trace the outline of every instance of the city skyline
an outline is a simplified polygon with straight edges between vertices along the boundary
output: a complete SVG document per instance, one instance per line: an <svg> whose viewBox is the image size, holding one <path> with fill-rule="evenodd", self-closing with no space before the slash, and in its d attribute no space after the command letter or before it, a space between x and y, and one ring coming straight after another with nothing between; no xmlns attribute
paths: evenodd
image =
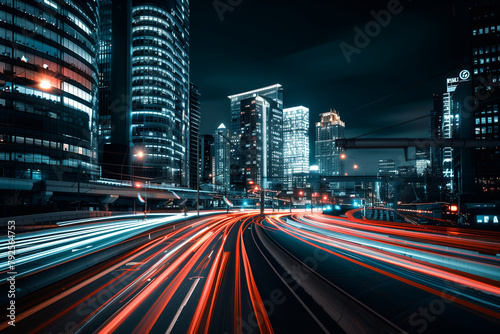
<svg viewBox="0 0 500 334"><path fill-rule="evenodd" d="M380 31L360 53L352 55L352 63L348 63L339 45L343 42L354 45L355 27L362 29L375 18L370 12L386 10L389 1L361 1L354 4L327 4L314 0L304 7L297 1L274 1L270 4L262 1L243 1L231 11L224 12L222 22L211 2L192 1L191 55L192 79L202 90L203 113L207 117L201 128L201 133L211 133L220 123L229 121L228 105L225 96L279 82L284 87L284 108L306 104L310 109L310 127L319 120L319 114L334 108L340 111L342 118L350 125L346 130L346 138L355 137L395 124L428 115L433 106L432 94L445 92L447 77L456 77L465 66L467 29L461 24L468 21L468 1L453 1L444 3L401 1L402 12L392 16L390 23ZM423 118L415 122L392 129L389 135L396 137L428 137L428 120ZM356 150L349 153L360 163L376 172L378 155L389 157L403 154L399 151L389 150L378 151ZM243 54L238 51L242 48L246 37L255 34L260 36L266 52L248 50ZM290 21L303 21L310 24L276 26L271 17L278 15L288 17ZM270 19L259 25L246 24L256 13ZM280 34L280 43L273 43L274 34ZM388 134L376 133L372 137L380 137Z"/></svg>

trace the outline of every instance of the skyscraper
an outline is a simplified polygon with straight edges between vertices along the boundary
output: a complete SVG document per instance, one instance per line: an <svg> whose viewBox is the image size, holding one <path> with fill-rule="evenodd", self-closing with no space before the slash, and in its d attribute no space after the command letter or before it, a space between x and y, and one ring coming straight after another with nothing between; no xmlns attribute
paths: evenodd
<svg viewBox="0 0 500 334"><path fill-rule="evenodd" d="M132 64L132 90L133 94L132 127L132 140L136 149L144 150L144 157L140 164L139 172L140 176L155 182L179 186L188 186L189 118L189 20L189 2L185 0L159 1L133 0L132 19L132 43L133 47Z"/></svg>
<svg viewBox="0 0 500 334"><path fill-rule="evenodd" d="M340 156L344 151L343 149L336 146L336 140L344 138L345 126L345 122L341 121L339 113L335 110L331 110L330 112L320 114L321 120L320 122L316 123L316 133L315 154L316 160L319 166L319 174L327 176L340 176L344 174L344 163Z"/></svg>
<svg viewBox="0 0 500 334"><path fill-rule="evenodd" d="M201 153L200 163L201 183L213 183L213 165L215 164L214 153L214 135L202 135L200 139L200 155Z"/></svg>
<svg viewBox="0 0 500 334"><path fill-rule="evenodd" d="M454 95L458 86L470 80L470 72L463 70L458 77L447 79L447 92L443 94L443 113L441 125L441 134L443 139L451 139L459 137L460 115L454 103ZM455 174L455 165L458 160L454 159L457 152L451 147L445 147L442 151L442 165L443 175L447 191L450 195L454 193L456 189Z"/></svg>
<svg viewBox="0 0 500 334"><path fill-rule="evenodd" d="M0 51L0 141L2 145L0 156L0 177L40 180L76 180L83 173L95 179L99 177L97 139L97 106L98 74L97 57L99 6L97 0L83 1L76 0L69 2L47 0L43 1L3 1L0 10L1 30Z"/></svg>
<svg viewBox="0 0 500 334"><path fill-rule="evenodd" d="M126 180L131 179L132 170L130 165L134 162L130 159L131 121L132 96L131 91L131 22L132 0L100 0L100 6L101 22L100 26L99 55L98 62L99 70L99 161L102 167L102 177Z"/></svg>
<svg viewBox="0 0 500 334"><path fill-rule="evenodd" d="M235 95L229 96L231 103L231 148L232 157L231 168L231 184L238 189L246 189L248 186L247 182L252 181L262 185L266 188L278 188L283 182L283 89L280 84L271 86Z"/></svg>
<svg viewBox="0 0 500 334"><path fill-rule="evenodd" d="M309 109L305 107L302 106L298 107L283 109L283 126L284 150L283 154L284 168L284 175L288 186L290 189L293 179L293 174L300 173L308 174L310 166L309 157L310 150L309 145Z"/></svg>
<svg viewBox="0 0 500 334"><path fill-rule="evenodd" d="M215 164L214 173L213 177L215 186L219 190L223 190L227 193L231 189L229 188L230 182L230 153L229 130L222 123L215 132L214 139L214 146Z"/></svg>
<svg viewBox="0 0 500 334"><path fill-rule="evenodd" d="M200 99L201 95L198 89L194 84L190 84L189 113L190 117L189 126L189 137L190 141L189 150L189 186L192 188L197 189L198 185L198 177L199 169L198 171L199 160L201 156L201 152L199 150L199 128L201 120L201 112Z"/></svg>
<svg viewBox="0 0 500 334"><path fill-rule="evenodd" d="M471 8L471 45L473 65L472 84L472 94L475 98L472 117L475 129L474 135L476 139L485 140L498 140L500 134L499 132L500 86L500 1L478 1ZM474 176L478 194L482 194L485 199L500 199L500 147L494 148L477 148L474 153Z"/></svg>
<svg viewBox="0 0 500 334"><path fill-rule="evenodd" d="M441 127L443 115L443 99L440 94L435 93L433 96L433 108L430 113L429 126L429 130L430 138L435 140L442 138L442 129ZM430 150L430 155L432 170L433 174L438 175L442 175L442 149L438 147L432 147Z"/></svg>

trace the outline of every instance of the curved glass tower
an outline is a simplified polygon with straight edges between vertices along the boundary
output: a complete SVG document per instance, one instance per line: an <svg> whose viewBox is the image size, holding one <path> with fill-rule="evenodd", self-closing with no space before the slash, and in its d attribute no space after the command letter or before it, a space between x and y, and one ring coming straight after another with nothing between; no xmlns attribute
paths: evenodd
<svg viewBox="0 0 500 334"><path fill-rule="evenodd" d="M188 181L189 113L189 5L188 0L147 1L133 0L132 47L132 140L135 152L142 150L144 154L143 158L136 158L133 163L135 176L153 182L174 185L186 186Z"/></svg>
<svg viewBox="0 0 500 334"><path fill-rule="evenodd" d="M98 73L96 52L98 39L99 9L98 2L94 0L81 1L25 0L3 0L0 4L0 146L0 177L39 180L76 180L82 172L94 179L99 176L97 161L97 111L96 104Z"/></svg>

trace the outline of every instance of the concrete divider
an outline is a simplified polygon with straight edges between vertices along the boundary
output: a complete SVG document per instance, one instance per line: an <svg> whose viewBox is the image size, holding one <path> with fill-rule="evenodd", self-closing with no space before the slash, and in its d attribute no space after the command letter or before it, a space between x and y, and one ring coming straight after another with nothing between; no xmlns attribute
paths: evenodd
<svg viewBox="0 0 500 334"><path fill-rule="evenodd" d="M325 311L346 333L359 334L376 334L380 333L395 334L405 333L404 331L388 320L321 276L299 260L286 250L279 246L268 237L261 227L257 227L257 233L261 241L266 248L291 277L308 277L305 279L301 279L297 282Z"/></svg>

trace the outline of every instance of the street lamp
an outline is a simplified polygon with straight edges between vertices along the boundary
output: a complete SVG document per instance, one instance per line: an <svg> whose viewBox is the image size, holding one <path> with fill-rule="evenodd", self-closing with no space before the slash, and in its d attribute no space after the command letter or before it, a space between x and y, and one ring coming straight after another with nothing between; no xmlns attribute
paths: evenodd
<svg viewBox="0 0 500 334"><path fill-rule="evenodd" d="M42 80L40 83L40 88L45 89L43 90L47 90L51 88L52 87L50 81L48 80Z"/></svg>

